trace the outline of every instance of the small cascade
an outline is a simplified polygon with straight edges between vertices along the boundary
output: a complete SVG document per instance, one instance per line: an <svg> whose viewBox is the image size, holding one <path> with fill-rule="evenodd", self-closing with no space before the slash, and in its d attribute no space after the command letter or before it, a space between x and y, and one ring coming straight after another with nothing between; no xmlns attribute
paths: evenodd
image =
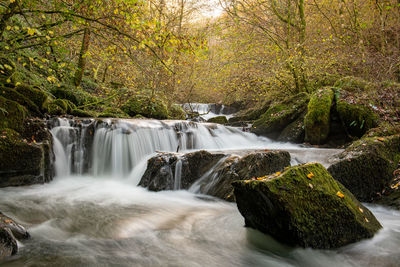
<svg viewBox="0 0 400 267"><path fill-rule="evenodd" d="M218 104L193 103L186 103L182 105L183 109L187 112L200 114L200 118L204 120L207 120L214 117L219 116L226 116L228 119L231 118L236 111L232 107L228 107L224 105Z"/></svg>
<svg viewBox="0 0 400 267"><path fill-rule="evenodd" d="M174 182L174 190L178 190L181 189L181 185L182 167L182 160L178 158L178 159L176 163L175 169Z"/></svg>
<svg viewBox="0 0 400 267"><path fill-rule="evenodd" d="M181 121L135 120L110 119L104 120L87 119L83 120L75 120L61 118L50 120L49 125L54 138L54 149L56 156L56 176L80 175L105 176L131 179L136 185L140 180L140 176L144 173L147 160L158 152L187 152L195 150L228 150L278 148L297 148L295 145L275 143L266 138L260 137L250 133L246 133L236 128L209 123L200 123Z"/></svg>

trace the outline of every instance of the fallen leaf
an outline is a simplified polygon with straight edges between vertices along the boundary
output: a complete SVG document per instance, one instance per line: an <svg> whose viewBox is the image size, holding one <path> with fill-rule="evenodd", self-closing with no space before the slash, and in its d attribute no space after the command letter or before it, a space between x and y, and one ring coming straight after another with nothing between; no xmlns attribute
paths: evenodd
<svg viewBox="0 0 400 267"><path fill-rule="evenodd" d="M314 175L311 171L307 176L307 178L312 179L310 178L314 177Z"/></svg>
<svg viewBox="0 0 400 267"><path fill-rule="evenodd" d="M363 213L363 209L359 207L360 212Z"/></svg>
<svg viewBox="0 0 400 267"><path fill-rule="evenodd" d="M312 190L313 189L313 185L310 183L309 182L309 186Z"/></svg>
<svg viewBox="0 0 400 267"><path fill-rule="evenodd" d="M368 224L369 222L369 221L366 217L365 220Z"/></svg>
<svg viewBox="0 0 400 267"><path fill-rule="evenodd" d="M8 223L12 223L12 220L8 219L4 220L4 222L8 224Z"/></svg>
<svg viewBox="0 0 400 267"><path fill-rule="evenodd" d="M281 172L276 172L275 175L277 175L277 176L281 174Z"/></svg>
<svg viewBox="0 0 400 267"><path fill-rule="evenodd" d="M338 197L343 198L344 198L344 194L342 194L339 190L336 194Z"/></svg>
<svg viewBox="0 0 400 267"><path fill-rule="evenodd" d="M383 137L376 139L382 142L385 141L385 138L381 138Z"/></svg>

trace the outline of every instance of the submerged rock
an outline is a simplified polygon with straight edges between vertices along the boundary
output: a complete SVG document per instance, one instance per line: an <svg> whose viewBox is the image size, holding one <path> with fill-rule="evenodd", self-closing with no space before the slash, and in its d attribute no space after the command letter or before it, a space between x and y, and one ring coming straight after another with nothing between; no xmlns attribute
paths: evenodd
<svg viewBox="0 0 400 267"><path fill-rule="evenodd" d="M360 201L371 202L379 198L383 190L388 187L393 178L393 173L400 159L400 134L387 137L369 137L361 139L355 142L343 152L332 159L333 164L328 169L332 176L352 192Z"/></svg>
<svg viewBox="0 0 400 267"><path fill-rule="evenodd" d="M21 240L30 238L30 234L26 230L24 227L14 221L14 220L0 212L0 260L13 255L18 252L18 248L16 239Z"/></svg>
<svg viewBox="0 0 400 267"><path fill-rule="evenodd" d="M308 94L302 93L291 97L284 101L271 105L268 109L259 119L255 121L251 130L253 133L275 139L278 137L282 130L298 118L306 110L309 99Z"/></svg>
<svg viewBox="0 0 400 267"><path fill-rule="evenodd" d="M324 167L318 163L310 163L289 168L282 173L277 173L273 175L252 180L237 181L233 183L234 192L239 210L245 219L246 226L256 229L273 237L286 244L323 249L337 248L366 238L370 238L382 227L371 212L365 207L342 185L334 180Z"/></svg>
<svg viewBox="0 0 400 267"><path fill-rule="evenodd" d="M257 176L270 174L280 170L290 165L290 153L282 151L263 151L247 152L244 156L232 155L224 153L211 153L204 151L199 151L182 155L173 153L162 153L152 158L148 162L148 167L139 184L141 186L148 187L149 190L154 191L181 189L190 189L193 191L213 196L230 201L234 201L231 183L236 180L241 179L249 179ZM177 164L181 164L179 186L177 189L177 183L176 178L177 172Z"/></svg>

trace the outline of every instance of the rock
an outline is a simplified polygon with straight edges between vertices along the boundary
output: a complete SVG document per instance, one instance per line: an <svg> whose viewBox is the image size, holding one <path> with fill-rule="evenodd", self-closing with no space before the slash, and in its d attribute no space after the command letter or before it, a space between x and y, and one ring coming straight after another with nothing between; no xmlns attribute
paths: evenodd
<svg viewBox="0 0 400 267"><path fill-rule="evenodd" d="M27 112L25 108L16 102L11 100L9 100L1 96L0 97L0 129L6 128L10 128L20 132L23 128L23 123L26 117Z"/></svg>
<svg viewBox="0 0 400 267"><path fill-rule="evenodd" d="M271 101L266 101L260 106L262 107L255 107L239 112L233 117L229 119L229 123L234 123L244 121L252 121L256 120L263 114L268 110L271 105Z"/></svg>
<svg viewBox="0 0 400 267"><path fill-rule="evenodd" d="M163 119L168 119L168 111L167 107L164 102L160 99L156 98L152 98L148 96L136 96L129 99L124 105L121 109L130 116L133 117L137 115L141 115L148 118Z"/></svg>
<svg viewBox="0 0 400 267"><path fill-rule="evenodd" d="M2 96L7 99L10 100L14 101L23 106L28 110L31 115L38 116L43 116L38 106L34 103L28 98L25 95L21 94L14 89L7 87L3 87L1 88L0 89L0 96Z"/></svg>
<svg viewBox="0 0 400 267"><path fill-rule="evenodd" d="M152 191L173 190L174 188L175 181L174 177L176 164L179 158L179 154L171 153L162 153L149 160L147 168L139 184L139 185L147 188ZM189 153L180 158L182 161L182 169L180 189L188 189L191 185L224 156L223 154L214 154L204 151L199 151L197 152Z"/></svg>
<svg viewBox="0 0 400 267"><path fill-rule="evenodd" d="M324 144L326 141L330 132L330 118L331 108L333 103L334 97L334 91L330 88L323 88L314 92L311 97L310 101L308 105L308 110L306 115L304 119L305 131L305 141L310 143L316 145Z"/></svg>
<svg viewBox="0 0 400 267"><path fill-rule="evenodd" d="M30 100L41 110L39 111L45 111L46 109L46 104L48 100L48 96L46 93L39 89L26 85L19 85L15 87L16 91Z"/></svg>
<svg viewBox="0 0 400 267"><path fill-rule="evenodd" d="M372 86L371 83L368 82L362 79L357 77L348 76L340 79L335 82L334 87L340 88L343 90L350 92L365 91Z"/></svg>
<svg viewBox="0 0 400 267"><path fill-rule="evenodd" d="M356 141L342 153L332 159L333 164L327 169L335 179L340 182L354 194L360 201L371 202L379 198L381 193L390 183L393 177L393 172L396 168L397 164L400 159L400 134L387 137L367 137Z"/></svg>
<svg viewBox="0 0 400 267"><path fill-rule="evenodd" d="M182 155L174 153L163 153L156 156L149 160L147 169L139 185L146 187L152 191L171 190L175 189L175 175L176 167L179 160L181 165L181 185L178 189L188 189L195 185L194 191L201 193L206 194L230 201L234 201L231 183L236 180L250 178L255 176L266 175L281 170L290 165L290 156L288 152L278 151L264 151L248 152L242 157L220 153L211 153L204 151L199 151Z"/></svg>
<svg viewBox="0 0 400 267"><path fill-rule="evenodd" d="M104 109L103 112L99 113L98 116L100 118L129 118L129 115L124 112L120 109L115 107L108 107Z"/></svg>
<svg viewBox="0 0 400 267"><path fill-rule="evenodd" d="M82 100L80 96L75 93L74 94L74 89L67 86L68 85L63 85L61 86L52 88L51 92L55 98L64 99L66 99L70 101L76 105L81 105L83 101Z"/></svg>
<svg viewBox="0 0 400 267"><path fill-rule="evenodd" d="M58 105L54 103L50 103L48 106L48 114L51 115L62 115L66 114L66 110L61 107Z"/></svg>
<svg viewBox="0 0 400 267"><path fill-rule="evenodd" d="M224 124L228 123L228 121L226 117L227 116L217 116L212 118L211 118L208 120L206 121L212 123Z"/></svg>
<svg viewBox="0 0 400 267"><path fill-rule="evenodd" d="M14 237L19 240L28 239L30 238L30 235L24 227L16 222L14 220L0 212L0 229L9 228L13 236Z"/></svg>
<svg viewBox="0 0 400 267"><path fill-rule="evenodd" d="M234 192L239 210L245 219L245 225L270 235L279 241L287 244L320 249L327 249L336 248L359 241L365 238L371 238L381 228L380 224L369 210L365 207L342 185L334 180L323 166L318 163L311 163L286 169L283 173L279 173L266 177L261 177L261 180L253 180L237 181L233 183Z"/></svg>
<svg viewBox="0 0 400 267"><path fill-rule="evenodd" d="M272 105L259 119L255 121L250 131L256 134L261 135L274 139L278 138L278 137L283 129L298 118L306 109L310 97L306 93L302 93L291 97L281 102Z"/></svg>
<svg viewBox="0 0 400 267"><path fill-rule="evenodd" d="M348 134L352 136L358 137L362 137L369 129L376 127L379 118L369 107L359 104L348 103L346 100L337 95L336 98L336 109L344 127L346 128Z"/></svg>
<svg viewBox="0 0 400 267"><path fill-rule="evenodd" d="M376 128L373 128L367 131L363 137L383 137L388 136L395 135L400 133L400 123L381 122Z"/></svg>
<svg viewBox="0 0 400 267"><path fill-rule="evenodd" d="M69 112L71 115L79 117L87 117L85 118L93 117L93 114L90 112L80 109L74 108L76 109L72 109L71 112Z"/></svg>
<svg viewBox="0 0 400 267"><path fill-rule="evenodd" d="M169 119L178 120L185 120L186 118L186 114L181 105L176 104L172 104L168 109Z"/></svg>
<svg viewBox="0 0 400 267"><path fill-rule="evenodd" d="M18 252L17 242L8 228L1 228L0 226L0 260L2 260L7 257L14 255Z"/></svg>
<svg viewBox="0 0 400 267"><path fill-rule="evenodd" d="M53 178L52 163L52 149L51 140L41 140L41 142L36 141L35 136L23 140L18 133L11 129L2 129L0 132L0 187L14 186L29 185L39 183L49 182Z"/></svg>
<svg viewBox="0 0 400 267"><path fill-rule="evenodd" d="M288 125L281 133L278 138L278 141L286 142L299 143L304 143L305 133L304 121L305 113L301 114L298 119Z"/></svg>

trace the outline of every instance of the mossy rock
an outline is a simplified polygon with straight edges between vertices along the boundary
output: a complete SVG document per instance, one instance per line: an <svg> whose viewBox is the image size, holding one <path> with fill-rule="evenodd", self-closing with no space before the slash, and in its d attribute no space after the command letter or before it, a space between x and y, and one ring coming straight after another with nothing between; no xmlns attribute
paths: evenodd
<svg viewBox="0 0 400 267"><path fill-rule="evenodd" d="M0 187L15 186L27 185L47 182L49 177L45 177L50 167L50 154L51 146L49 142L40 144L36 144L35 142L29 143L21 138L20 134L11 129L2 129L0 132L2 137L0 139L0 159L1 157L0 166L1 173L0 182Z"/></svg>
<svg viewBox="0 0 400 267"><path fill-rule="evenodd" d="M383 137L388 136L395 135L400 133L400 123L382 122L378 125L378 126L367 131L363 137Z"/></svg>
<svg viewBox="0 0 400 267"><path fill-rule="evenodd" d="M5 98L1 96L0 97L0 129L7 128L13 129L17 131L22 131L23 129L23 123L27 115L27 112L25 108L16 102Z"/></svg>
<svg viewBox="0 0 400 267"><path fill-rule="evenodd" d="M46 108L46 103L48 100L48 96L46 93L39 89L26 85L19 85L15 87L15 90L22 95L29 99L43 112Z"/></svg>
<svg viewBox="0 0 400 267"><path fill-rule="evenodd" d="M79 106L86 104L93 103L97 101L97 98L84 91L81 89L66 85L62 85L59 87L53 87L50 91L52 95L56 98L61 99L65 99L70 101L76 105Z"/></svg>
<svg viewBox="0 0 400 267"><path fill-rule="evenodd" d="M0 88L0 96L2 96L7 99L12 100L23 106L29 111L31 115L37 116L41 116L43 115L40 110L38 106L28 98L24 96L26 95L21 94L14 89L7 87L4 87Z"/></svg>
<svg viewBox="0 0 400 267"><path fill-rule="evenodd" d="M181 105L176 104L172 104L168 109L169 119L178 120L185 120L186 118L186 114Z"/></svg>
<svg viewBox="0 0 400 267"><path fill-rule="evenodd" d="M287 244L320 249L328 249L341 247L373 236L382 227L371 212L365 207L341 184L335 181L323 166L317 162L288 168L283 172L253 180L238 181L233 183L238 208L245 219L246 226L254 228L275 238L279 241Z"/></svg>
<svg viewBox="0 0 400 267"><path fill-rule="evenodd" d="M91 112L79 109L75 109L77 108L73 109L68 113L74 116L81 117L94 117L92 112L91 114Z"/></svg>
<svg viewBox="0 0 400 267"><path fill-rule="evenodd" d="M314 92L311 97L310 101L308 105L308 110L304 120L305 132L305 141L310 143L314 145L324 144L328 137L330 130L330 120L331 108L333 103L334 97L334 91L330 88L323 88Z"/></svg>
<svg viewBox="0 0 400 267"><path fill-rule="evenodd" d="M350 92L365 91L372 87L372 84L362 79L357 77L348 76L340 79L334 84L334 87L340 88L343 90Z"/></svg>
<svg viewBox="0 0 400 267"><path fill-rule="evenodd" d="M18 250L17 240L14 237L10 229L4 227L0 227L0 261L4 260L4 259L13 255L17 254Z"/></svg>
<svg viewBox="0 0 400 267"><path fill-rule="evenodd" d="M65 113L71 114L72 110L77 109L76 105L70 101L66 99L55 99L52 103L60 107L64 112Z"/></svg>
<svg viewBox="0 0 400 267"><path fill-rule="evenodd" d="M228 121L226 117L227 116L217 116L212 118L211 118L208 120L206 121L212 123L224 124L228 123Z"/></svg>
<svg viewBox="0 0 400 267"><path fill-rule="evenodd" d="M235 116L229 119L229 123L233 123L243 121L252 121L256 120L268 110L271 105L271 101L268 100L261 104L261 106L248 109L243 111L239 111Z"/></svg>
<svg viewBox="0 0 400 267"><path fill-rule="evenodd" d="M112 107L108 107L104 109L103 112L99 113L97 116L97 117L102 118L129 118L129 115L124 112L119 108Z"/></svg>
<svg viewBox="0 0 400 267"><path fill-rule="evenodd" d="M283 129L298 118L302 113L306 110L309 99L308 93L300 93L300 94L293 96L286 100L271 105L269 109L257 120L254 123L251 129L251 132L271 138L277 138Z"/></svg>
<svg viewBox="0 0 400 267"><path fill-rule="evenodd" d="M6 82L7 78L8 79L15 73L16 67L13 61L10 59L6 57L2 56L0 56L0 82Z"/></svg>
<svg viewBox="0 0 400 267"><path fill-rule="evenodd" d="M121 109L130 116L133 117L137 115L141 115L149 118L162 119L168 119L168 110L166 104L161 100L156 98L152 98L148 96L136 96L129 99Z"/></svg>
<svg viewBox="0 0 400 267"><path fill-rule="evenodd" d="M304 121L305 113L301 114L298 119L291 123L282 131L277 140L280 141L284 142L299 143L304 143L305 133Z"/></svg>
<svg viewBox="0 0 400 267"><path fill-rule="evenodd" d="M367 137L354 142L345 151L331 159L332 165L327 169L334 178L343 184L361 201L368 202L372 202L380 198L381 193L389 186L393 178L393 173L400 159L400 134L386 137Z"/></svg>
<svg viewBox="0 0 400 267"><path fill-rule="evenodd" d="M66 114L66 110L61 107L53 102L48 105L48 113L49 115L53 115L57 116L58 115L62 115Z"/></svg>
<svg viewBox="0 0 400 267"><path fill-rule="evenodd" d="M341 120L349 135L357 137L362 137L368 130L377 126L379 118L369 107L359 104L352 104L348 103L344 100L340 99L340 97L337 97L336 102L336 110Z"/></svg>

